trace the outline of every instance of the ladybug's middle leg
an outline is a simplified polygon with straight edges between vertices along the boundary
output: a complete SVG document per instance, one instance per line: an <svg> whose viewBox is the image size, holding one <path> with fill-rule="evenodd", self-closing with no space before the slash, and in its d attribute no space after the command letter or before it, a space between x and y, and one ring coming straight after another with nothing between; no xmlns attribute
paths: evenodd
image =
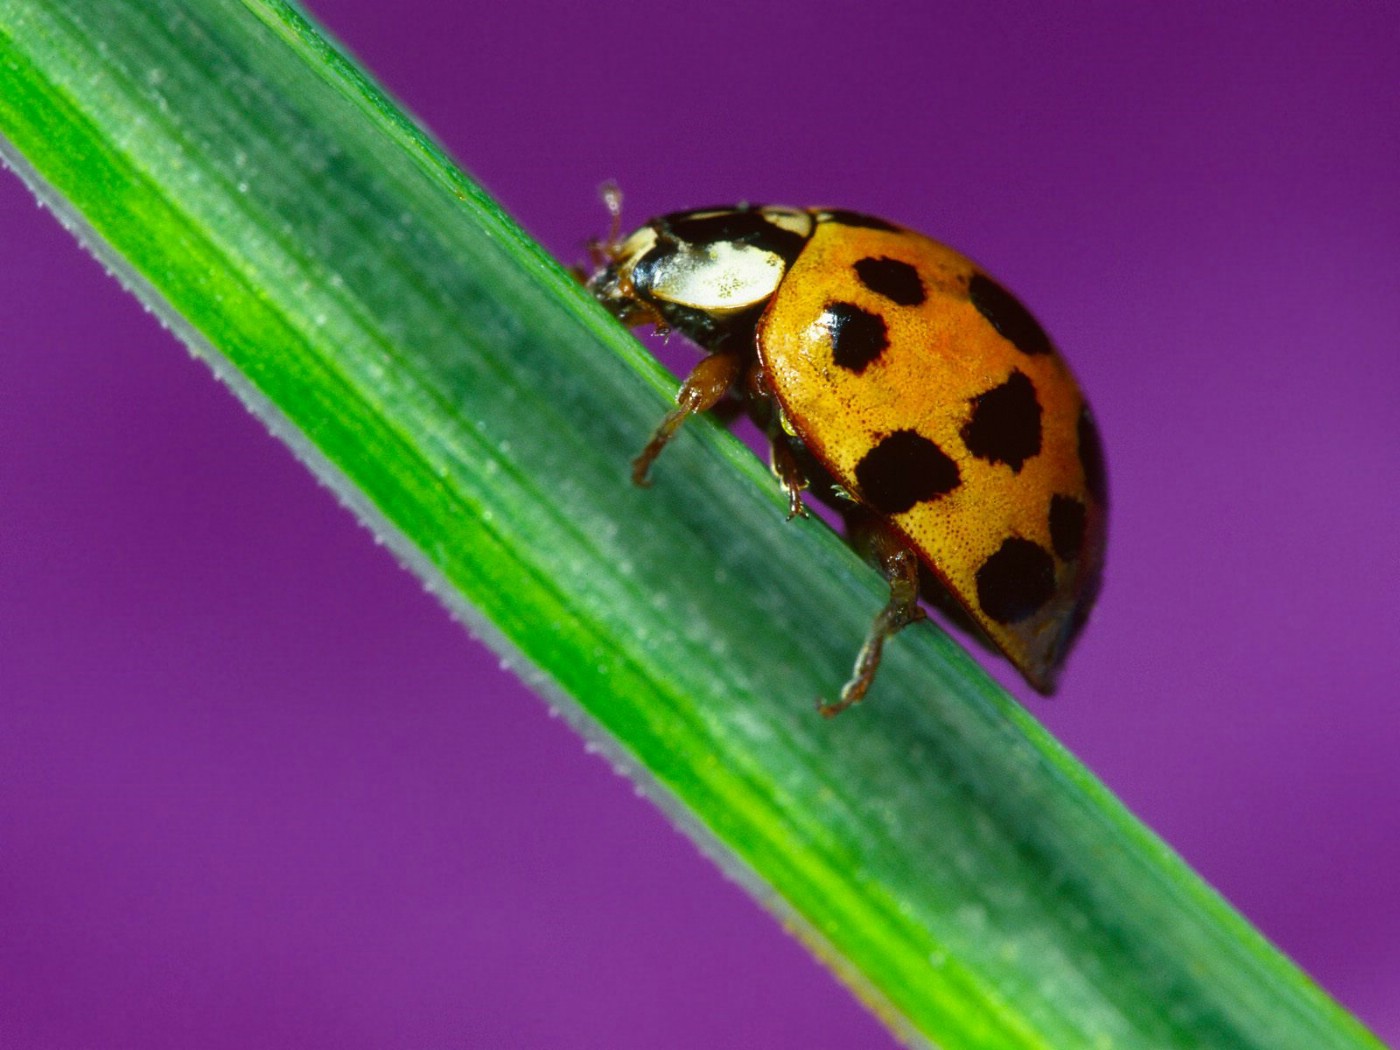
<svg viewBox="0 0 1400 1050"><path fill-rule="evenodd" d="M851 679L844 686L837 701L832 703L819 702L819 712L829 718L859 702L864 697L875 678L885 641L906 626L925 618L926 614L919 604L920 575L918 555L913 548L882 519L855 508L845 515L851 544L878 567L889 583L890 593L888 603L875 617L857 657Z"/></svg>
<svg viewBox="0 0 1400 1050"><path fill-rule="evenodd" d="M744 375L745 395L749 416L766 435L769 442L769 464L788 500L788 520L798 517L809 517L802 494L809 484L807 472L799 462L793 444L797 439L793 437L785 425L782 411L768 387L764 368L761 362L753 361Z"/></svg>
<svg viewBox="0 0 1400 1050"><path fill-rule="evenodd" d="M802 494L809 484L807 477L797 460L790 441L780 422L778 412L774 412L768 430L770 445L770 468L779 480L781 486L788 499L789 508L787 518L790 522L795 517L808 517Z"/></svg>

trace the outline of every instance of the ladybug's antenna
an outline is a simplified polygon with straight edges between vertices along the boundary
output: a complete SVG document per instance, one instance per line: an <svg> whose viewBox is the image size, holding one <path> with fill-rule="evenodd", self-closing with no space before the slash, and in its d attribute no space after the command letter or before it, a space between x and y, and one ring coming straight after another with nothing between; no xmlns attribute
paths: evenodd
<svg viewBox="0 0 1400 1050"><path fill-rule="evenodd" d="M610 216L609 230L605 239L590 239L586 245L590 267L596 271L605 266L616 257L621 231L622 192L616 181L608 179L599 186L598 193ZM575 273L579 278L586 283L586 275Z"/></svg>
<svg viewBox="0 0 1400 1050"><path fill-rule="evenodd" d="M610 225L608 234L605 244L609 250L615 249L618 243L621 231L621 220L623 196L619 184L614 180L608 179L599 186L599 195L610 216Z"/></svg>

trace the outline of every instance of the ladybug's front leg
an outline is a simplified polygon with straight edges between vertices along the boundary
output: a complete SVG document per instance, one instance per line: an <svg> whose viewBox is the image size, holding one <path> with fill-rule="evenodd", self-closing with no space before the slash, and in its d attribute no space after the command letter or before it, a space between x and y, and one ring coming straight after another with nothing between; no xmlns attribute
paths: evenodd
<svg viewBox="0 0 1400 1050"><path fill-rule="evenodd" d="M875 618L857 657L852 675L835 703L819 702L819 712L826 717L833 716L862 700L875 678L885 641L907 625L926 618L926 614L919 604L919 559L915 550L882 519L861 511L852 511L847 514L847 527L851 544L878 567L889 583L890 593L888 602Z"/></svg>
<svg viewBox="0 0 1400 1050"><path fill-rule="evenodd" d="M661 451L688 416L711 409L721 401L740 375L741 363L738 355L730 352L720 352L709 355L700 361L682 384L677 395L677 406L666 415L643 450L632 462L632 479L635 485L646 487L649 483L647 476L650 467Z"/></svg>

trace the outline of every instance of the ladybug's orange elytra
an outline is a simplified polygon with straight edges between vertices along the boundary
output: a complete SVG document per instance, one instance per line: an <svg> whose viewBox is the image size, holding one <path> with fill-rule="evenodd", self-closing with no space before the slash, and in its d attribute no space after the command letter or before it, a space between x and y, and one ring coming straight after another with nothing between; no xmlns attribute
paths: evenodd
<svg viewBox="0 0 1400 1050"><path fill-rule="evenodd" d="M642 484L652 462L687 415L712 408L730 392L739 393L772 440L773 466L797 515L807 486L842 513L850 540L880 567L891 585L890 601L876 618L838 702L820 707L829 715L861 700L872 683L886 639L923 615L917 599L948 597L1037 690L1047 693L1098 592L1106 539L1106 490L1098 433L1077 384L1038 322L1013 296L965 257L933 240L873 217L843 210L739 206L672 213L653 219L622 240L603 245L588 288L621 321L677 329L709 353L682 385L677 404L634 464L634 479Z"/></svg>

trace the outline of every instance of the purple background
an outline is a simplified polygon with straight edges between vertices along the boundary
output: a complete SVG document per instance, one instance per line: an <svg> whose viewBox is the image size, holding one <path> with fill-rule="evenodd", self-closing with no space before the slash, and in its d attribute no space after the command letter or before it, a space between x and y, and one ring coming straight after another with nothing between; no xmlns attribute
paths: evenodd
<svg viewBox="0 0 1400 1050"><path fill-rule="evenodd" d="M848 205L922 228L978 257L1035 308L1071 359L1096 406L1109 452L1114 500L1108 588L1055 701L1028 704L1135 809L1258 925L1384 1038L1400 1040L1400 784L1397 779L1400 583L1397 439L1400 132L1396 10L1388 5L1268 5L1258 14L1096 11L1050 18L1036 5L816 5L754 4L741 20L516 0L505 9L443 0L320 0L315 10L537 236L567 259L605 223L594 186L615 176L628 192L628 216L737 199ZM239 406L6 177L0 181L0 317L0 1040L8 1047L881 1046L890 1037L795 944L458 628Z"/></svg>

